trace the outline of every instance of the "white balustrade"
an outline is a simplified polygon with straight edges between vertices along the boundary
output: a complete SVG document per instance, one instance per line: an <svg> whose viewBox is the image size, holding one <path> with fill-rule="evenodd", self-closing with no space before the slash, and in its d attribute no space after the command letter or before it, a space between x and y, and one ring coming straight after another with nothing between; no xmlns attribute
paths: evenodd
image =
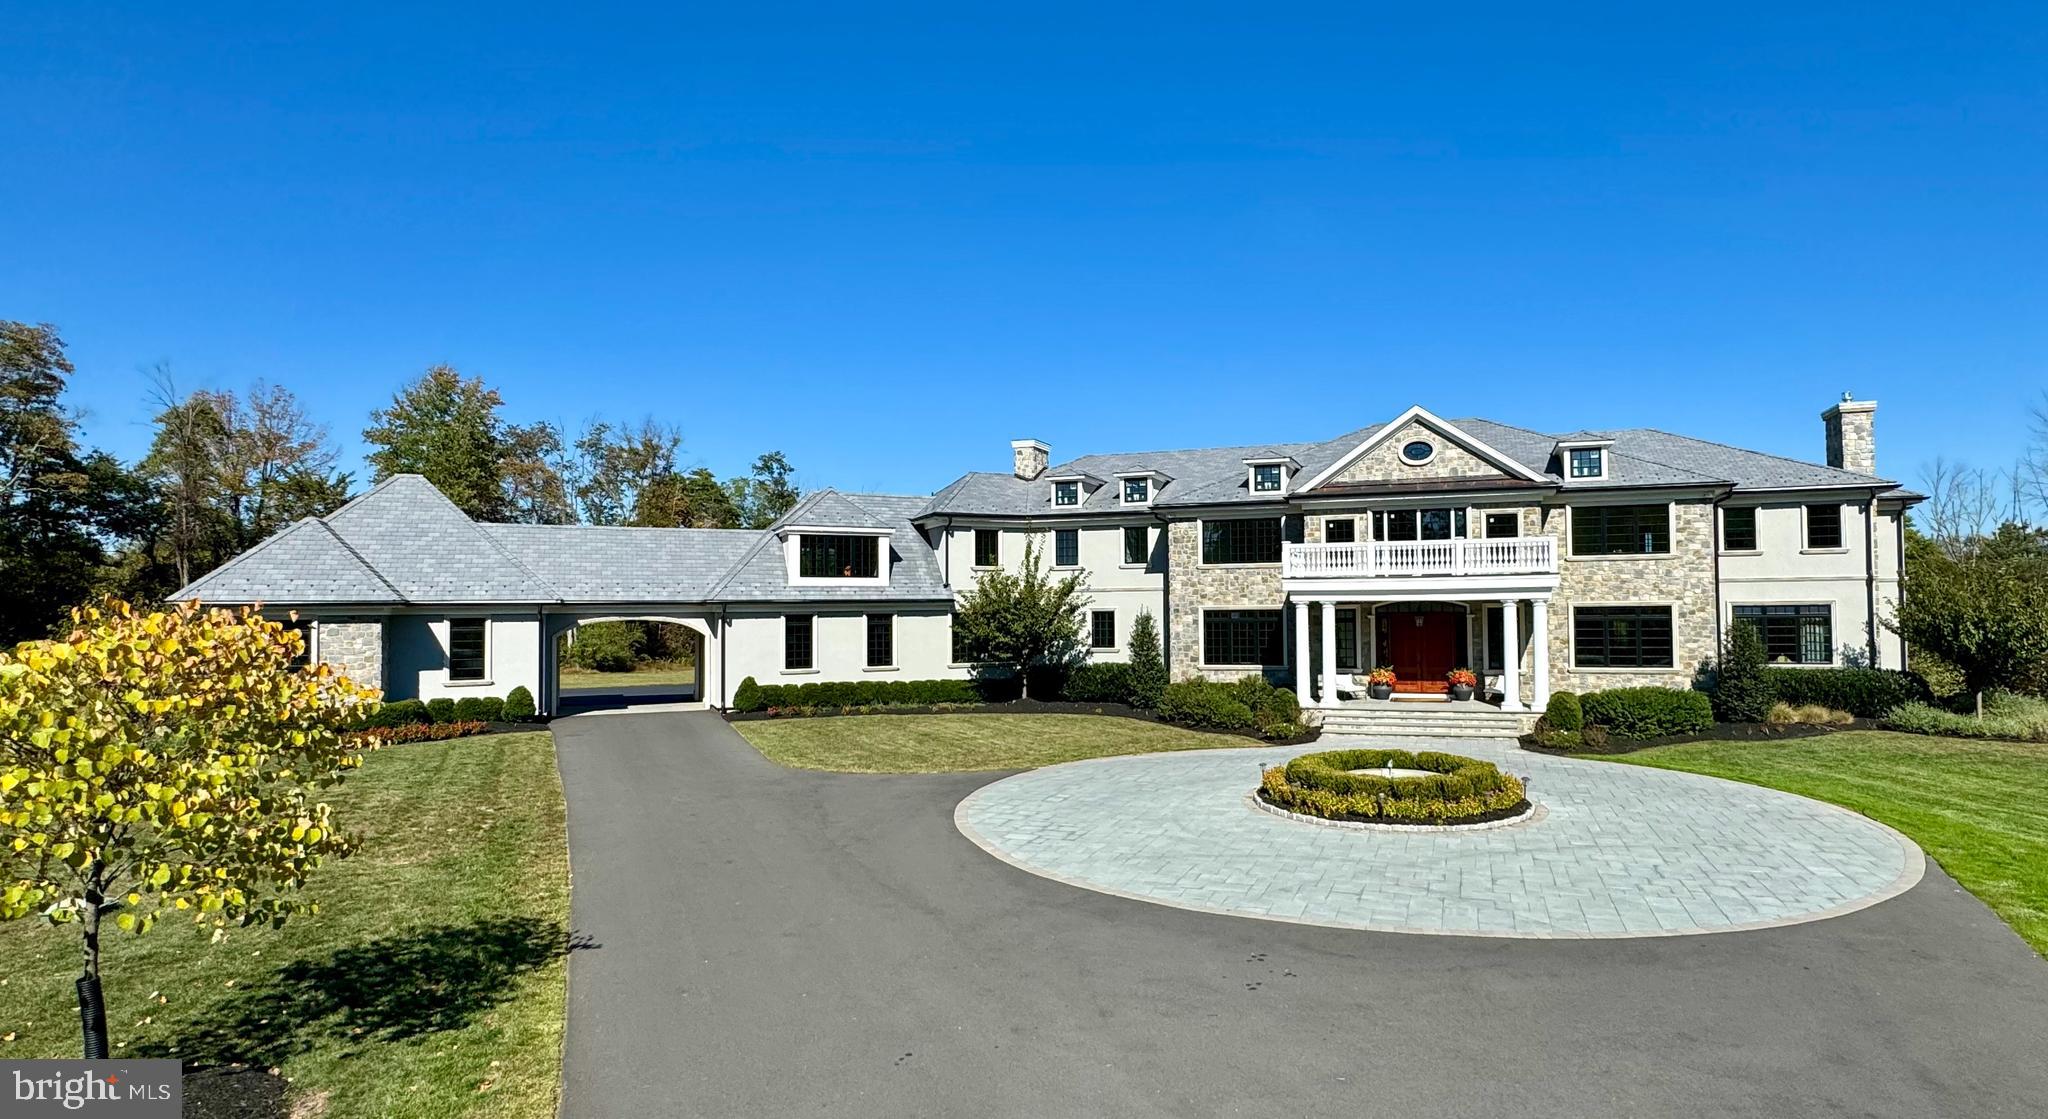
<svg viewBox="0 0 2048 1119"><path fill-rule="evenodd" d="M1555 574L1558 570L1555 539L1547 535L1509 538L1307 544L1283 545L1283 576L1290 578L1355 578L1527 574Z"/></svg>

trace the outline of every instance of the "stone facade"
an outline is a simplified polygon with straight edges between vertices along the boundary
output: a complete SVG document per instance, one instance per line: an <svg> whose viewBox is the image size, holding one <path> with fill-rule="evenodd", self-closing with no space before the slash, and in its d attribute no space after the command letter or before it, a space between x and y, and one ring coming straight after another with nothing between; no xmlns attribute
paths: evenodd
<svg viewBox="0 0 2048 1119"><path fill-rule="evenodd" d="M1503 471L1461 447L1417 420L1412 421L1341 472L1335 480L1339 482L1409 482L1445 478L1504 477ZM1436 446L1436 454L1430 462L1419 466L1405 461L1401 453L1403 446L1418 439L1426 440Z"/></svg>
<svg viewBox="0 0 2048 1119"><path fill-rule="evenodd" d="M1543 531L1557 538L1561 563L1558 589L1550 604L1549 630L1551 690L1585 692L1622 687L1653 685L1690 688L1697 670L1716 656L1716 580L1713 550L1712 503L1693 500L1672 505L1671 555L1573 558L1568 554L1568 512L1563 506L1546 507ZM1671 605L1673 616L1674 667L1668 670L1600 669L1580 671L1573 667L1571 607L1597 604L1626 605Z"/></svg>
<svg viewBox="0 0 2048 1119"><path fill-rule="evenodd" d="M1016 477L1025 480L1035 480L1047 470L1049 463L1050 446L1036 440L1018 440L1013 442L1013 472Z"/></svg>
<svg viewBox="0 0 2048 1119"><path fill-rule="evenodd" d="M1826 455L1828 466L1868 474L1876 474L1874 430L1875 403L1850 400L1846 398L1822 413L1826 439Z"/></svg>
<svg viewBox="0 0 2048 1119"><path fill-rule="evenodd" d="M384 630L382 619L362 617L322 617L316 624L318 658L356 683L381 689L385 687L384 672L385 663Z"/></svg>
<svg viewBox="0 0 2048 1119"><path fill-rule="evenodd" d="M1202 566L1200 521L1191 519L1171 521L1168 526L1169 671L1174 679L1204 678L1233 681L1246 673L1245 668L1217 669L1202 667L1202 610L1206 607L1250 607L1280 609L1284 608L1280 565Z"/></svg>

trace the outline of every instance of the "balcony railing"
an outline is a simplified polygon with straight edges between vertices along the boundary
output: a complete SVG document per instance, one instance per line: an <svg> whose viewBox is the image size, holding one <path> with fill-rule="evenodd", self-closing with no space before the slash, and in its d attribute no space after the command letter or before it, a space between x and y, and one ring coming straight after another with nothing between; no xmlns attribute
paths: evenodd
<svg viewBox="0 0 2048 1119"><path fill-rule="evenodd" d="M1372 542L1329 544L1288 544L1283 547L1283 576L1290 578L1368 578L1418 576L1557 574L1556 539L1544 536L1493 539Z"/></svg>

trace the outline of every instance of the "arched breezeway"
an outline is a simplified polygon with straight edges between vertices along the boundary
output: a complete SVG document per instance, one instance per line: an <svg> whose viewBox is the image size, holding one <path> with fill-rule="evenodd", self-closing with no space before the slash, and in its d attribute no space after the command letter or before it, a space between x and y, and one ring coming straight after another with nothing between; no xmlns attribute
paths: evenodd
<svg viewBox="0 0 2048 1119"><path fill-rule="evenodd" d="M612 609L548 614L544 635L541 673L544 695L542 706L550 714L651 706L701 705L718 694L718 664L714 618L707 614L656 610ZM579 630L602 623L631 626L660 636L672 659L653 672L593 671L579 665L574 649Z"/></svg>

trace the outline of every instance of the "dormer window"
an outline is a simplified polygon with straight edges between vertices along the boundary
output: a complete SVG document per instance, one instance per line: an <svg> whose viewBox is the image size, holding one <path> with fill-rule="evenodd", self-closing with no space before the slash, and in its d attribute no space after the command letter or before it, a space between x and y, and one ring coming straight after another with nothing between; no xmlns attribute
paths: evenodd
<svg viewBox="0 0 2048 1119"><path fill-rule="evenodd" d="M1068 507L1077 506L1080 502L1080 483L1075 481L1054 482L1052 487L1053 503L1056 507Z"/></svg>
<svg viewBox="0 0 2048 1119"><path fill-rule="evenodd" d="M1129 505L1141 505L1149 503L1151 480L1147 477L1131 477L1123 479L1122 503Z"/></svg>
<svg viewBox="0 0 2048 1119"><path fill-rule="evenodd" d="M880 572L880 537L869 535L833 535L804 533L798 537L798 573L800 578L843 578L874 579Z"/></svg>
<svg viewBox="0 0 2048 1119"><path fill-rule="evenodd" d="M1259 464L1252 467L1252 491L1259 493L1278 493L1284 489L1284 476L1283 467L1279 464Z"/></svg>
<svg viewBox="0 0 2048 1119"><path fill-rule="evenodd" d="M1605 477L1605 449L1597 448L1574 448L1569 451L1569 476L1576 479L1600 479Z"/></svg>

